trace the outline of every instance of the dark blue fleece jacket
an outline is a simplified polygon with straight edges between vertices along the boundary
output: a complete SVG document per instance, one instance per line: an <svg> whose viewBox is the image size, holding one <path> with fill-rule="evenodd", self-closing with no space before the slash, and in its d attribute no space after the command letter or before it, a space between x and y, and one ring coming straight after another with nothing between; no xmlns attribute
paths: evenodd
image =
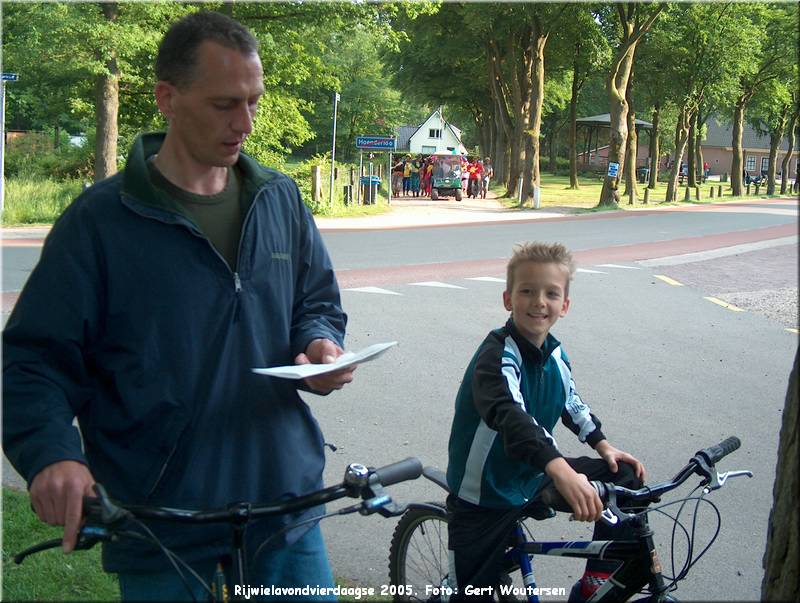
<svg viewBox="0 0 800 603"><path fill-rule="evenodd" d="M3 333L3 443L7 456L29 483L43 467L63 459L83 462L116 500L190 508L220 507L235 501L271 501L300 495L320 487L324 463L322 434L309 408L299 396L294 382L253 374L250 368L289 364L316 337L343 343L346 320L329 256L294 181L241 155L238 165L244 175L243 186L253 200L243 224L237 265L233 271L177 204L163 197L151 184L145 162L160 147L162 135L146 135L136 140L124 172L94 185L74 201L55 224ZM154 521L151 526L167 546L189 561L216 556L229 550L228 526L178 527ZM166 559L152 546L124 542L105 546L104 563L108 571L164 569ZM247 531L252 544L292 520L287 517L259 522ZM274 542L278 547L299 537L300 530Z"/></svg>

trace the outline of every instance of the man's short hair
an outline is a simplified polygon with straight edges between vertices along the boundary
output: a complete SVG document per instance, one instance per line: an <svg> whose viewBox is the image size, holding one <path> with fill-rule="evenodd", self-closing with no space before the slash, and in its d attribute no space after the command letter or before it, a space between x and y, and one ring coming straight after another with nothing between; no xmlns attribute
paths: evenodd
<svg viewBox="0 0 800 603"><path fill-rule="evenodd" d="M184 87L191 83L199 46L206 41L211 41L231 49L237 50L244 54L257 54L259 47L258 41L247 28L235 20L219 13L203 10L185 16L173 23L165 35L159 47L155 65L156 78L160 81L167 81L178 87Z"/></svg>
<svg viewBox="0 0 800 603"><path fill-rule="evenodd" d="M573 277L576 269L576 265L570 251L563 245L559 243L529 242L515 245L513 249L513 254L507 265L507 271L506 290L510 293L513 289L515 274L515 270L521 263L529 261L544 263L553 263L561 265L565 270L567 281L565 289L565 295L569 290L569 284Z"/></svg>

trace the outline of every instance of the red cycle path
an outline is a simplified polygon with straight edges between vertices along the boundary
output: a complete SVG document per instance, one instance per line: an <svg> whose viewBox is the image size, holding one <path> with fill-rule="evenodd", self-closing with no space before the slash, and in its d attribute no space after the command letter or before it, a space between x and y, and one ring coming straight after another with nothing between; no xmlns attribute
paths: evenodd
<svg viewBox="0 0 800 603"><path fill-rule="evenodd" d="M628 262L705 251L743 244L797 235L796 223L758 229L671 240L574 251L574 256L579 265L620 262ZM508 259L497 259L380 267L365 269L337 270L337 278L341 288L385 285L421 281L445 280L451 278L502 275Z"/></svg>

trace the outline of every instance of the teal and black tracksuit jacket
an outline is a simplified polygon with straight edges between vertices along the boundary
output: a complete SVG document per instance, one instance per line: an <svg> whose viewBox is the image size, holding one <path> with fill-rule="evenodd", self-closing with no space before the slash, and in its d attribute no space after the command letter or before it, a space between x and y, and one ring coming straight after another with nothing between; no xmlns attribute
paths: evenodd
<svg viewBox="0 0 800 603"><path fill-rule="evenodd" d="M283 501L321 488L324 463L324 438L308 405L299 397L296 382L254 374L251 368L291 364L313 339L326 338L343 345L346 320L330 258L294 181L241 154L238 163L249 204L242 228L237 265L231 267L175 202L162 196L151 182L145 160L161 146L161 135L146 135L136 140L124 171L89 188L69 206L55 224L44 245L41 258L21 294L3 334L3 445L9 459L28 483L46 466L65 459L84 463L113 498L123 502L195 509L223 507L237 501ZM231 527L219 524L196 526L151 522L150 526L163 543L189 563L229 553ZM110 571L162 571L168 564L153 544L122 540L104 546L104 567ZM276 531L300 518L287 516L252 523L247 532L249 550ZM274 546L284 546L300 537L306 528L272 540Z"/></svg>
<svg viewBox="0 0 800 603"><path fill-rule="evenodd" d="M452 494L473 505L498 509L521 506L534 496L543 478L544 467L550 460L562 456L551 432L559 419L583 441L593 447L603 439L601 424L576 392L568 359L559 342L550 333L540 350L524 338L509 319L505 326L489 333L469 363L457 397L449 444L447 479Z"/></svg>

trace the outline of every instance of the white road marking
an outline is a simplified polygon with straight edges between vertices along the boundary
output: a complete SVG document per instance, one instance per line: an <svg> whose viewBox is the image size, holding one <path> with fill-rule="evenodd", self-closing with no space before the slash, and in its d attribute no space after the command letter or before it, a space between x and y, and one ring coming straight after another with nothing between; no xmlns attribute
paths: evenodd
<svg viewBox="0 0 800 603"><path fill-rule="evenodd" d="M607 272L588 269L580 268L578 268L577 270L576 268L576 272L582 273L601 274L608 274Z"/></svg>
<svg viewBox="0 0 800 603"><path fill-rule="evenodd" d="M639 267L623 265L611 264L600 264L599 267L615 268L622 269L636 270L640 270L640 268Z"/></svg>
<svg viewBox="0 0 800 603"><path fill-rule="evenodd" d="M377 287L360 287L356 288L343 289L345 291L351 291L360 292L381 294L390 295L402 295L402 294L392 291L384 289Z"/></svg>
<svg viewBox="0 0 800 603"><path fill-rule="evenodd" d="M506 283L505 279L494 277L466 277L465 280L470 280L487 282L491 282Z"/></svg>
<svg viewBox="0 0 800 603"><path fill-rule="evenodd" d="M467 288L456 285L441 282L433 281L428 281L424 282L409 283L409 285L416 286L435 287L442 288L461 289L465 289Z"/></svg>
<svg viewBox="0 0 800 603"><path fill-rule="evenodd" d="M791 236L732 246L701 252L691 253L640 261L638 263L643 266L647 267L668 266L677 265L723 257L759 250L781 246L795 244L798 242L798 235Z"/></svg>

